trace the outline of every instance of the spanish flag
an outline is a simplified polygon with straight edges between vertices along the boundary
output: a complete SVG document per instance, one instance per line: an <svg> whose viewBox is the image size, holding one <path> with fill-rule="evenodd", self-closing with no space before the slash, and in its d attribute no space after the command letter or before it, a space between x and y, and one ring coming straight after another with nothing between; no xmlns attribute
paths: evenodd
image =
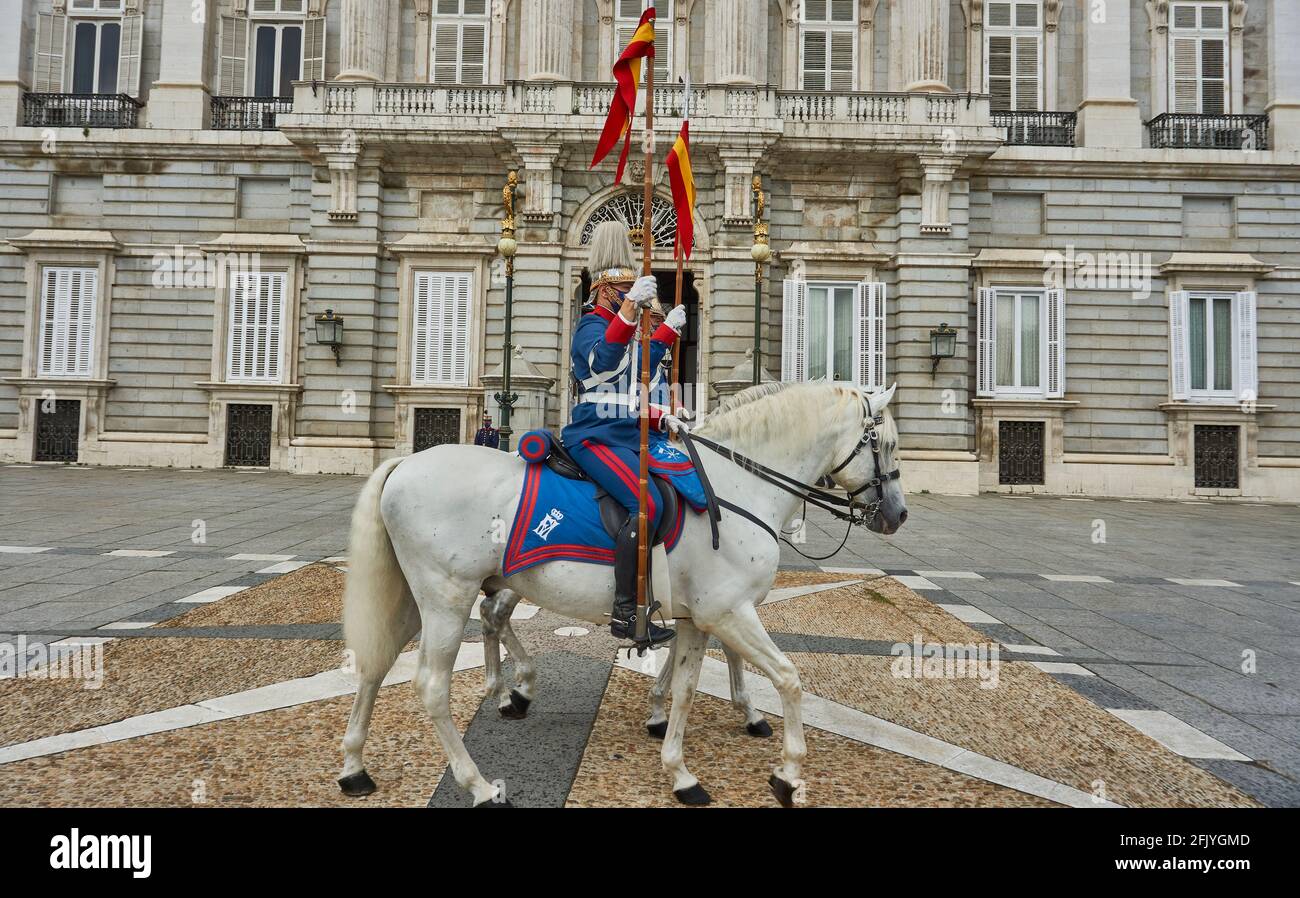
<svg viewBox="0 0 1300 898"><path fill-rule="evenodd" d="M689 154L689 120L684 120L679 134L666 160L677 221L677 252L683 254L686 259L690 258L693 241L693 213L696 193Z"/></svg>
<svg viewBox="0 0 1300 898"><path fill-rule="evenodd" d="M654 30L655 10L653 5L644 11L631 40L612 68L616 86L610 109L591 164L592 169L601 162L617 142L620 136L625 138L619 159L615 182L621 182L626 164L630 140L631 122L635 108L637 88L640 76L642 58L654 59Z"/></svg>

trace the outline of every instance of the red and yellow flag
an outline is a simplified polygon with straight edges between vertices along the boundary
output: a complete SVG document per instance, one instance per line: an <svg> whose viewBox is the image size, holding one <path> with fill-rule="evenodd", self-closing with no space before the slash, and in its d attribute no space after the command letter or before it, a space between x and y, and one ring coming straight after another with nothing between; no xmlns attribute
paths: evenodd
<svg viewBox="0 0 1300 898"><path fill-rule="evenodd" d="M682 253L684 258L689 259L693 243L693 214L696 194L689 154L689 120L684 120L677 138L666 160L677 221L676 253Z"/></svg>
<svg viewBox="0 0 1300 898"><path fill-rule="evenodd" d="M653 5L644 11L635 32L628 45L614 64L612 71L617 84L610 109L591 164L592 169L601 162L617 142L621 135L624 139L616 174L616 183L621 182L627 159L630 140L631 123L636 103L636 96L640 75L642 58L654 59L654 30L655 10Z"/></svg>

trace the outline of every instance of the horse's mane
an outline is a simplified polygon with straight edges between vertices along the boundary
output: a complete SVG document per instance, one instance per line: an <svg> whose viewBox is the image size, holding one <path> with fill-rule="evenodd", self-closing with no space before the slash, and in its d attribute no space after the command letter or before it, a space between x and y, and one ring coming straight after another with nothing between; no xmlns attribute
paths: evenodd
<svg viewBox="0 0 1300 898"><path fill-rule="evenodd" d="M850 413L850 407L861 404L860 392L854 387L822 381L809 382L770 382L747 388L721 401L696 429L700 434L719 441L737 441L746 444L769 441L788 441L792 438L828 430L830 422ZM898 438L892 417L886 412L880 429L882 441L891 444Z"/></svg>

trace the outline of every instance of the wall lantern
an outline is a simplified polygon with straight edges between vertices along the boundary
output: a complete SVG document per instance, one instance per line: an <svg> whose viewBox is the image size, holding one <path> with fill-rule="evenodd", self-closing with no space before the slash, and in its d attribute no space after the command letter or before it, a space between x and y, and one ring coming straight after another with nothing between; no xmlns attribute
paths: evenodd
<svg viewBox="0 0 1300 898"><path fill-rule="evenodd" d="M329 346L332 350L336 360L336 365L341 364L340 357L340 347L342 343L344 326L344 317L335 315L332 309L326 309L324 314L316 316L315 321L316 344Z"/></svg>
<svg viewBox="0 0 1300 898"><path fill-rule="evenodd" d="M939 328L930 330L930 353L932 361L932 375L936 372L940 360L955 357L956 353L956 330L948 326L946 322L942 322Z"/></svg>

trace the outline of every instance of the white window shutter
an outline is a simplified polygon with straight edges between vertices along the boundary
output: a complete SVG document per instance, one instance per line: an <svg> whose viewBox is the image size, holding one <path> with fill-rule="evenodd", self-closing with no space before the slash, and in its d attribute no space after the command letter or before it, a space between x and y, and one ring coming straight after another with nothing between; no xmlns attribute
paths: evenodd
<svg viewBox="0 0 1300 898"><path fill-rule="evenodd" d="M468 385L470 358L469 336L471 323L472 277L469 272L416 272L414 284L411 377L412 383L433 383Z"/></svg>
<svg viewBox="0 0 1300 898"><path fill-rule="evenodd" d="M819 30L804 30L802 38L801 67L801 89L809 91L822 91L828 89L827 74L828 41L826 32Z"/></svg>
<svg viewBox="0 0 1300 898"><path fill-rule="evenodd" d="M460 83L469 84L482 84L486 82L488 35L486 24L466 24L461 27L461 43L460 64L461 70Z"/></svg>
<svg viewBox="0 0 1300 898"><path fill-rule="evenodd" d="M246 74L248 38L248 20L242 17L230 16L221 16L220 56L220 70L218 92L220 96L243 96L246 92Z"/></svg>
<svg viewBox="0 0 1300 898"><path fill-rule="evenodd" d="M1041 70L1042 59L1040 37L1036 36L1020 36L1015 39L1015 110L1020 111L1038 111L1041 106L1042 85Z"/></svg>
<svg viewBox="0 0 1300 898"><path fill-rule="evenodd" d="M1065 393L1066 351L1065 292L1060 289L1048 289L1046 293L1046 361L1047 365L1046 386L1046 398L1063 398Z"/></svg>
<svg viewBox="0 0 1300 898"><path fill-rule="evenodd" d="M991 109L1000 111L1012 109L1013 93L1013 40L1010 36L988 34L986 42L986 88L990 96Z"/></svg>
<svg viewBox="0 0 1300 898"><path fill-rule="evenodd" d="M460 33L459 26L453 23L440 22L434 27L433 43L432 80L434 84L455 84L458 80L459 37Z"/></svg>
<svg viewBox="0 0 1300 898"><path fill-rule="evenodd" d="M67 16L60 14L43 13L38 15L38 19L33 86L37 93L63 93L63 86Z"/></svg>
<svg viewBox="0 0 1300 898"><path fill-rule="evenodd" d="M305 20L302 81L319 81L325 79L324 62L326 47L326 19L322 17L310 17Z"/></svg>
<svg viewBox="0 0 1300 898"><path fill-rule="evenodd" d="M414 316L411 364L411 383L425 383L429 381L430 359L430 340L432 276L426 273L416 273L414 283L413 312Z"/></svg>
<svg viewBox="0 0 1300 898"><path fill-rule="evenodd" d="M1241 292L1236 295L1237 386L1238 398L1243 401L1258 399L1257 345L1257 296L1255 292Z"/></svg>
<svg viewBox="0 0 1300 898"><path fill-rule="evenodd" d="M855 63L856 35L855 31L835 30L830 33L829 75L830 89L834 91L852 91L855 86Z"/></svg>
<svg viewBox="0 0 1300 898"><path fill-rule="evenodd" d="M1224 114L1228 111L1227 92L1227 42L1222 38L1203 38L1199 41L1201 90L1199 112L1212 115Z"/></svg>
<svg viewBox="0 0 1300 898"><path fill-rule="evenodd" d="M885 328L885 284L877 282L861 282L855 285L853 359L854 380L860 386L876 389L883 389L885 377L885 357L886 351Z"/></svg>
<svg viewBox="0 0 1300 898"><path fill-rule="evenodd" d="M1172 291L1170 295L1170 384L1171 398L1176 401L1186 401L1189 397L1189 358L1187 332L1188 306L1189 294L1185 291Z"/></svg>
<svg viewBox="0 0 1300 898"><path fill-rule="evenodd" d="M455 276L452 280L452 318L449 329L454 336L450 361L449 379L452 383L465 385L469 384L469 339L470 313L470 274L464 273Z"/></svg>
<svg viewBox="0 0 1300 898"><path fill-rule="evenodd" d="M1170 101L1173 113L1199 113L1198 64L1198 42L1195 38L1175 37L1170 41L1171 65L1170 87L1171 91Z"/></svg>
<svg viewBox="0 0 1300 898"><path fill-rule="evenodd" d="M284 272L256 274L240 272L231 274L228 317L227 379L233 381L280 382L282 374L282 352L287 276Z"/></svg>
<svg viewBox="0 0 1300 898"><path fill-rule="evenodd" d="M98 290L98 271L93 268L52 267L44 269L42 280L40 327L38 347L38 373L43 376L89 377L93 374L96 303Z"/></svg>
<svg viewBox="0 0 1300 898"><path fill-rule="evenodd" d="M143 26L143 17L138 14L129 14L122 17L119 59L117 92L134 97L139 96Z"/></svg>
<svg viewBox="0 0 1300 898"><path fill-rule="evenodd" d="M977 395L981 397L991 397L995 396L996 350L996 291L988 288L979 288L977 295L976 313L977 323L976 359L977 377Z"/></svg>
<svg viewBox="0 0 1300 898"><path fill-rule="evenodd" d="M806 282L801 278L792 278L783 280L782 347L782 381L806 381L807 336L806 331Z"/></svg>

